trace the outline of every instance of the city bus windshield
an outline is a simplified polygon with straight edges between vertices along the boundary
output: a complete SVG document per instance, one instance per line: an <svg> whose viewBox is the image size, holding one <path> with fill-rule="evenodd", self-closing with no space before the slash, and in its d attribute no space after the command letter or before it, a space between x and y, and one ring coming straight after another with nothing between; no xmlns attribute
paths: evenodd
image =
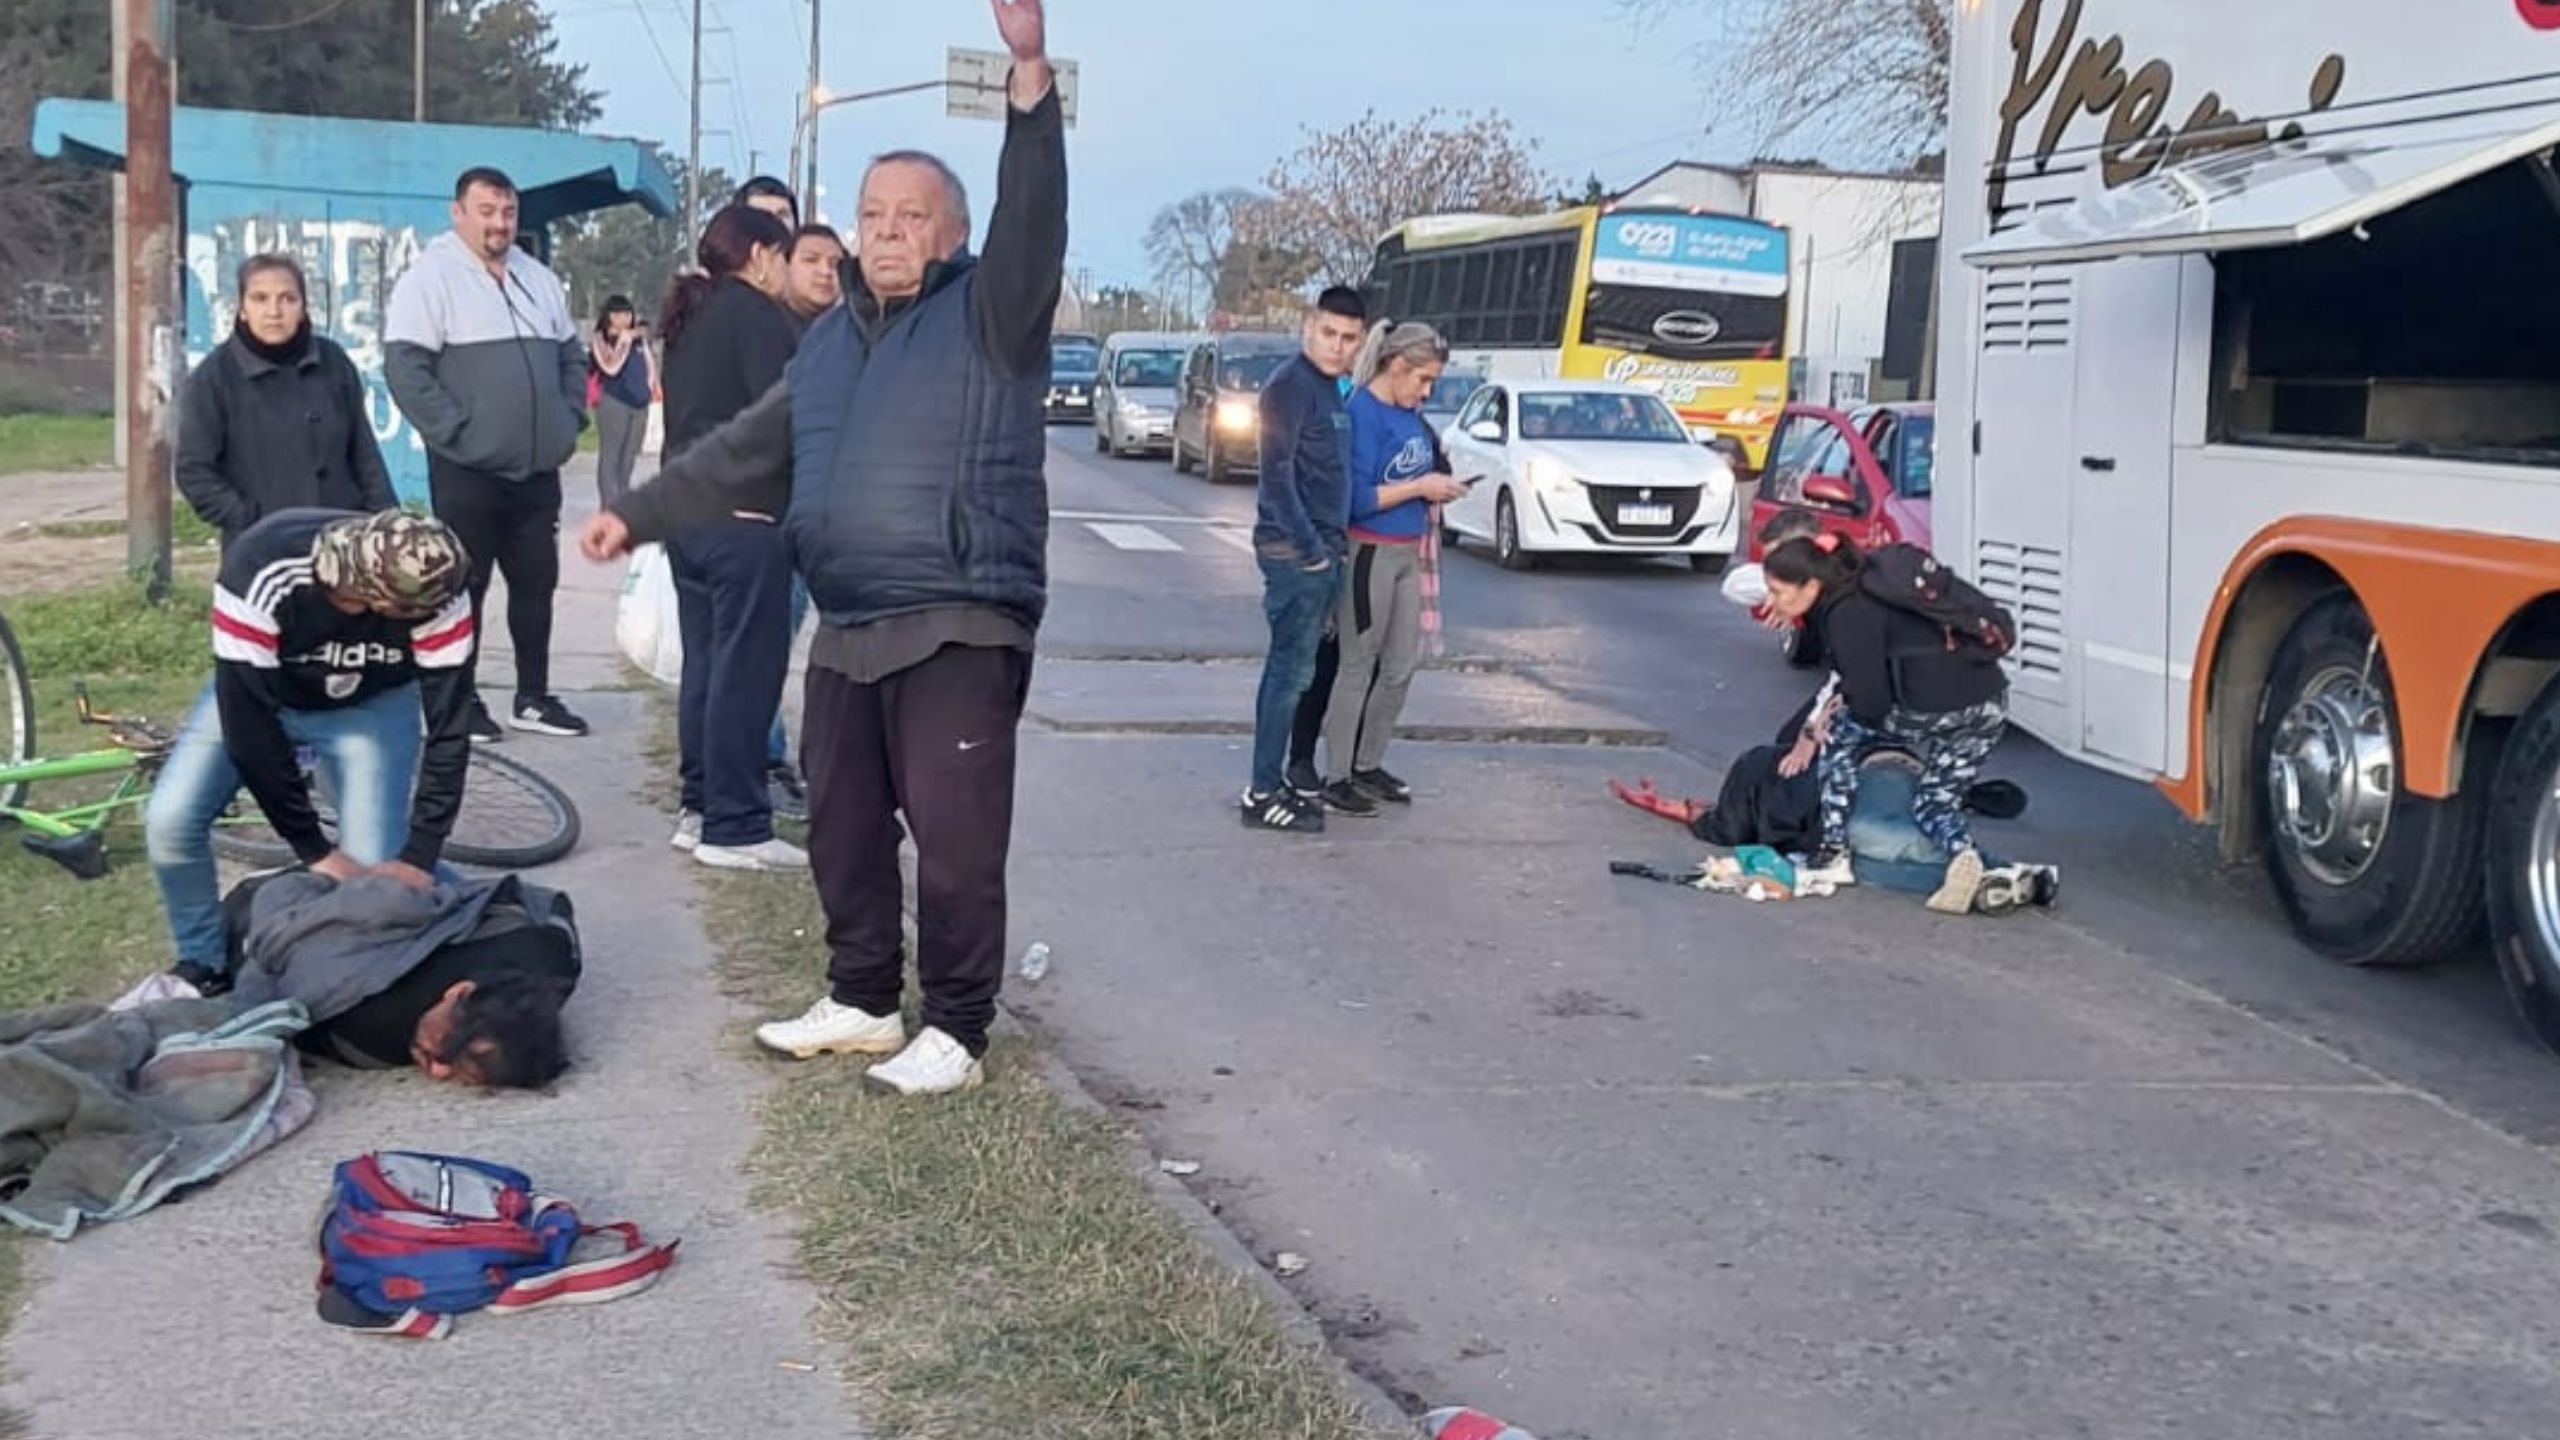
<svg viewBox="0 0 2560 1440"><path fill-rule="evenodd" d="M1782 352L1789 289L1787 232L1759 222L1735 217L1620 213L1602 217L1595 235L1580 339L1585 343L1680 361L1773 359Z"/></svg>

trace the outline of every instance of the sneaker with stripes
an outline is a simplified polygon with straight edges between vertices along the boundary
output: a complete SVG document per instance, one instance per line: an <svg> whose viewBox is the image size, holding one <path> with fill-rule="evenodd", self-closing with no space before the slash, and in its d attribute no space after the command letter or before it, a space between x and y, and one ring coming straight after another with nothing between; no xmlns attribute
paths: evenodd
<svg viewBox="0 0 2560 1440"><path fill-rule="evenodd" d="M1242 822L1246 828L1299 833L1321 833L1326 826L1321 804L1312 805L1286 789L1262 792L1246 791L1239 803Z"/></svg>

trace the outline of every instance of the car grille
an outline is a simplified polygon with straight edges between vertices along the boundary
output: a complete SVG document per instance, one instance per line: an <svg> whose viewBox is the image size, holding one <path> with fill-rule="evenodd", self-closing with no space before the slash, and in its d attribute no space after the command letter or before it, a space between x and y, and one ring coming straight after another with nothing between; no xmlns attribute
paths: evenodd
<svg viewBox="0 0 2560 1440"><path fill-rule="evenodd" d="M1703 490L1696 487L1638 487L1593 485L1586 487L1595 515L1610 536L1627 539L1658 540L1675 537L1691 527ZM1671 519L1667 523L1648 525L1621 525L1618 520L1620 505L1669 505Z"/></svg>

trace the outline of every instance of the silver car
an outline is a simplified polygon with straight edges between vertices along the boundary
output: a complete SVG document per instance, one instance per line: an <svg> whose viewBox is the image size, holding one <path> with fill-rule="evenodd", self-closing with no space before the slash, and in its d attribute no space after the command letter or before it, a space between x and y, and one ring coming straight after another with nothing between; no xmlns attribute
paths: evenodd
<svg viewBox="0 0 2560 1440"><path fill-rule="evenodd" d="M1185 355L1203 336L1168 332L1122 332L1111 336L1104 346L1094 394L1095 450L1117 456L1169 452L1172 446L1172 430L1180 371Z"/></svg>

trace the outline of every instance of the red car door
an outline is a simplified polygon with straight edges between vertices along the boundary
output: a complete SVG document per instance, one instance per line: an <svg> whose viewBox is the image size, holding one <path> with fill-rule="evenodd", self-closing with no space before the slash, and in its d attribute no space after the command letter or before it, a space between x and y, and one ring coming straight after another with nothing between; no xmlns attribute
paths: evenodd
<svg viewBox="0 0 2560 1440"><path fill-rule="evenodd" d="M1893 540L1884 502L1891 492L1871 449L1847 416L1821 407L1792 406L1784 414L1772 441L1772 459L1764 471L1753 503L1749 558L1757 562L1765 551L1759 537L1767 523L1785 510L1811 512L1824 532L1837 533L1865 548Z"/></svg>

